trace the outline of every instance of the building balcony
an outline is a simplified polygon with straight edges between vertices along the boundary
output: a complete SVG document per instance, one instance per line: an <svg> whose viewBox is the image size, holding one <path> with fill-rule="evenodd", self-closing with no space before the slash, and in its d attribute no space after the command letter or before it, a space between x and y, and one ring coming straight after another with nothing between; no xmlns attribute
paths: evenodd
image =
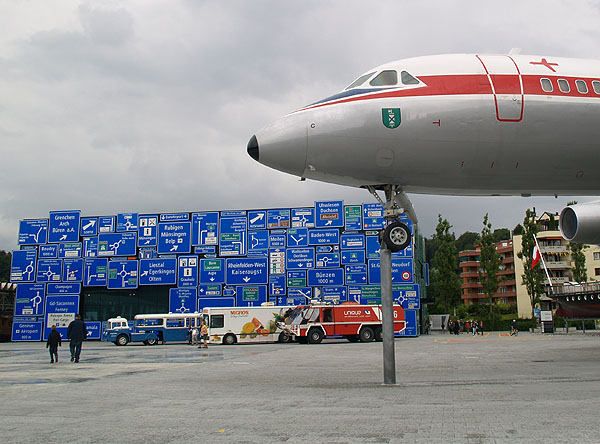
<svg viewBox="0 0 600 444"><path fill-rule="evenodd" d="M571 269L571 264L567 261L544 261L545 264L548 269Z"/></svg>
<svg viewBox="0 0 600 444"><path fill-rule="evenodd" d="M546 253L550 254L555 253L567 253L568 251L567 246L565 245L549 246L544 246L540 245L540 249L541 253Z"/></svg>
<svg viewBox="0 0 600 444"><path fill-rule="evenodd" d="M463 268L466 267L475 267L475 268L479 267L479 262L477 261L461 261L463 262L459 262L459 267Z"/></svg>
<svg viewBox="0 0 600 444"><path fill-rule="evenodd" d="M467 278L478 278L478 273L476 272L464 272L460 273L460 279Z"/></svg>
<svg viewBox="0 0 600 444"><path fill-rule="evenodd" d="M551 281L553 285L558 284L563 284L569 281L570 280L569 277L552 277L551 275ZM547 277L544 278L544 283L545 285L549 285Z"/></svg>
<svg viewBox="0 0 600 444"><path fill-rule="evenodd" d="M461 285L461 289L472 288L482 288L482 287L481 283L477 282L471 282L469 283L462 283Z"/></svg>

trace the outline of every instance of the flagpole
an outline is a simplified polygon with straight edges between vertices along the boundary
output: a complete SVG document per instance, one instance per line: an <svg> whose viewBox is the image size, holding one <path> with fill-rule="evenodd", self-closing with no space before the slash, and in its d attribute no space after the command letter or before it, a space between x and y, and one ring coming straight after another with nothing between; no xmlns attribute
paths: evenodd
<svg viewBox="0 0 600 444"><path fill-rule="evenodd" d="M536 235L534 235L534 240L539 252L541 261L546 274L548 279L550 285L552 289L553 287L548 270L545 263L541 249L539 246Z"/></svg>

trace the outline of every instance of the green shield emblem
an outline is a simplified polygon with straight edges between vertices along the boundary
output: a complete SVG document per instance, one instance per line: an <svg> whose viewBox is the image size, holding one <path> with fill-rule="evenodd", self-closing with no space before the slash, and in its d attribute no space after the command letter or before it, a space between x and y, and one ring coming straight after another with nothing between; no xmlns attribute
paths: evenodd
<svg viewBox="0 0 600 444"><path fill-rule="evenodd" d="M399 108L382 108L382 114L383 124L388 128L393 129L399 126L401 122L401 113Z"/></svg>

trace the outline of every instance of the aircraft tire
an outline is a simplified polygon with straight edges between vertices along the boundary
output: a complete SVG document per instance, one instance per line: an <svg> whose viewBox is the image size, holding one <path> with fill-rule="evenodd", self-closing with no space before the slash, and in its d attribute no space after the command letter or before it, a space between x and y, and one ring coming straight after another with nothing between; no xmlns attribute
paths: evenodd
<svg viewBox="0 0 600 444"><path fill-rule="evenodd" d="M388 248L391 252L395 252L400 251L404 249L410 244L411 240L411 235L409 227L403 222L396 221L388 225L383 232L383 242L385 242Z"/></svg>

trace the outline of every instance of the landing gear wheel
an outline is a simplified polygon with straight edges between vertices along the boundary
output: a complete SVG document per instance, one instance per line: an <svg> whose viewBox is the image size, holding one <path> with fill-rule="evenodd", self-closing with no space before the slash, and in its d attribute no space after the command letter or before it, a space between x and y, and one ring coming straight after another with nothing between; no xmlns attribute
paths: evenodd
<svg viewBox="0 0 600 444"><path fill-rule="evenodd" d="M411 235L409 227L404 222L395 221L387 226L382 233L382 240L391 252L396 252L404 249L411 243Z"/></svg>
<svg viewBox="0 0 600 444"><path fill-rule="evenodd" d="M322 342L324 335L322 330L318 328L313 328L309 331L308 335L308 339L311 344L318 344Z"/></svg>
<svg viewBox="0 0 600 444"><path fill-rule="evenodd" d="M373 341L374 337L374 333L372 328L368 327L363 327L359 333L359 337L361 342L369 342Z"/></svg>
<svg viewBox="0 0 600 444"><path fill-rule="evenodd" d="M236 343L237 341L235 335L231 334L226 334L223 338L222 343L225 345L232 345Z"/></svg>

